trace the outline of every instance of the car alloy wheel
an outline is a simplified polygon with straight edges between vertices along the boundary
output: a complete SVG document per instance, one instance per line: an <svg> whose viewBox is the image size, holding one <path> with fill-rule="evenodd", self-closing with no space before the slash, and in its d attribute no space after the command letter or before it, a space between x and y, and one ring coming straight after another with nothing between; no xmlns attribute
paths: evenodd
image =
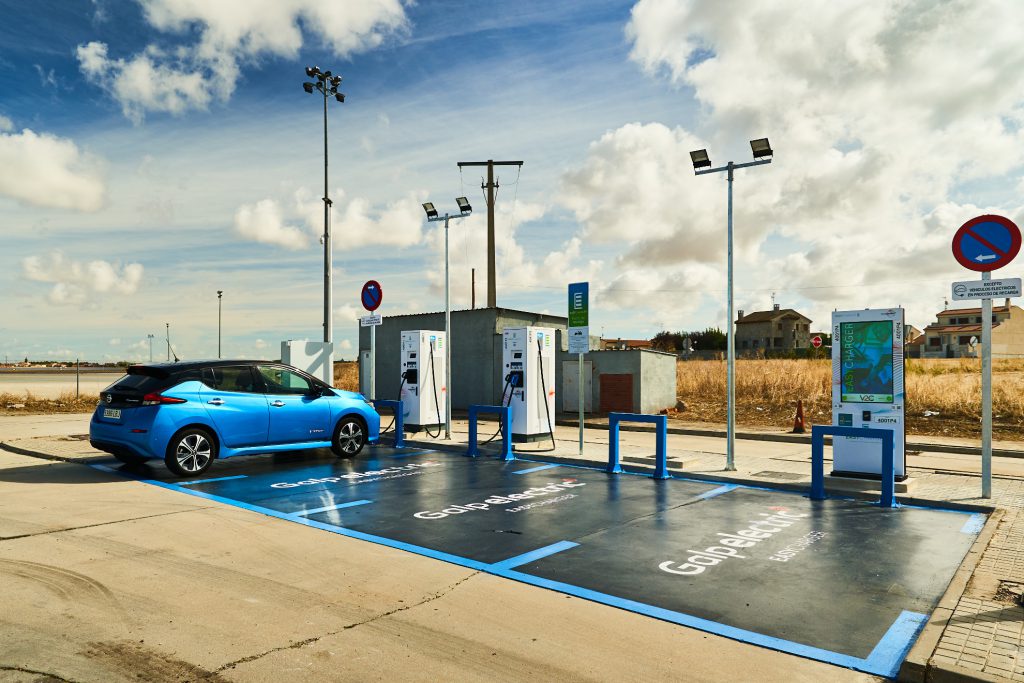
<svg viewBox="0 0 1024 683"><path fill-rule="evenodd" d="M170 443L165 458L165 464L175 474L182 477L195 476L204 472L210 467L217 456L217 447L211 435L205 430L197 428L190 428L178 433Z"/></svg>
<svg viewBox="0 0 1024 683"><path fill-rule="evenodd" d="M366 436L364 428L360 421L354 418L349 417L342 420L336 431L333 445L333 449L338 456L345 457L352 457L358 454L362 449L366 441Z"/></svg>

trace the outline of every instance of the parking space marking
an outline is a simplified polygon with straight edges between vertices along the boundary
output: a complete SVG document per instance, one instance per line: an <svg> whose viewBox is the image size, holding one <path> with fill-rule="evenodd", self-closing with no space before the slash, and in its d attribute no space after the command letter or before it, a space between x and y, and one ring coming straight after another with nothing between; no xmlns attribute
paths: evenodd
<svg viewBox="0 0 1024 683"><path fill-rule="evenodd" d="M492 569L498 571L511 569L568 549L579 545L578 543L569 541L562 541L520 555L492 564Z"/></svg>
<svg viewBox="0 0 1024 683"><path fill-rule="evenodd" d="M359 500L328 506L297 512L294 514L306 516L321 512L357 506L373 503L375 501L367 500Z"/></svg>
<svg viewBox="0 0 1024 683"><path fill-rule="evenodd" d="M975 513L966 521L961 529L961 533L970 534L979 534L986 522L986 515L979 513Z"/></svg>
<svg viewBox="0 0 1024 683"><path fill-rule="evenodd" d="M726 484L719 487L698 495L697 498L704 499L710 499L729 492L737 488L738 484Z"/></svg>
<svg viewBox="0 0 1024 683"><path fill-rule="evenodd" d="M407 453L392 454L386 457L394 459L398 459L418 456L426 454L439 452L436 450L421 450L423 451L418 451Z"/></svg>
<svg viewBox="0 0 1024 683"><path fill-rule="evenodd" d="M554 468L562 466L559 464L548 464L511 472L511 474L520 475L532 472Z"/></svg>
<svg viewBox="0 0 1024 683"><path fill-rule="evenodd" d="M178 482L179 485L188 486L186 485L203 484L213 482L247 478L247 475L235 475L233 476L228 476L215 478L192 480L182 481Z"/></svg>

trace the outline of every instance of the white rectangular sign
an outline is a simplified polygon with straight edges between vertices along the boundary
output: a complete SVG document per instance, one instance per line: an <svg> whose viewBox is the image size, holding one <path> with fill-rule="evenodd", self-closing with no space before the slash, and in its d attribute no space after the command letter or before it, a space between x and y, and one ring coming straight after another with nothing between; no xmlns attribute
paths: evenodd
<svg viewBox="0 0 1024 683"><path fill-rule="evenodd" d="M952 296L954 300L990 299L1022 296L1022 278L1005 278L997 280L989 280L954 282L952 286Z"/></svg>
<svg viewBox="0 0 1024 683"><path fill-rule="evenodd" d="M361 317L359 319L361 327L376 326L380 326L382 323L382 315L378 314L372 314L367 316Z"/></svg>

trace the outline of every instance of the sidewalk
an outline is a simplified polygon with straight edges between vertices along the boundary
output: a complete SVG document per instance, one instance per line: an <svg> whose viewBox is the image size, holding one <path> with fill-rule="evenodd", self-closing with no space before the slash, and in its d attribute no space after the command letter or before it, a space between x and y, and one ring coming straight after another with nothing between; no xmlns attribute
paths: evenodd
<svg viewBox="0 0 1024 683"><path fill-rule="evenodd" d="M978 548L982 553L973 573L953 582L955 588L963 585L963 593L941 603L909 657L900 677L906 680L1024 680L1024 609L1014 599L1024 582L1024 459L995 456L993 460L993 499L981 499L980 457L922 450L907 457L908 473L917 483L912 492L913 501L999 508L987 545ZM721 437L692 434L669 434L668 441L669 469L676 476L807 490L810 484L810 448L806 443L790 441L736 439L735 472L725 472L725 440ZM0 448L16 452L39 454L50 459L81 460L99 456L80 435L87 429L87 421L75 432L73 422L57 420L54 435L39 435L44 429L39 423L18 431L19 438L0 421ZM587 427L582 456L579 452L578 427L555 427L555 452L540 452L551 445L550 441L517 446L517 458L582 462L599 466L608 462L608 430ZM620 436L620 458L626 470L651 471L654 465L654 436L640 431L623 431ZM468 423L464 420L454 420L450 442L407 435L407 445L465 452L468 441ZM482 422L479 431L481 441L494 433L497 423ZM826 461L830 459L830 448L825 448ZM382 442L391 443L386 434Z"/></svg>

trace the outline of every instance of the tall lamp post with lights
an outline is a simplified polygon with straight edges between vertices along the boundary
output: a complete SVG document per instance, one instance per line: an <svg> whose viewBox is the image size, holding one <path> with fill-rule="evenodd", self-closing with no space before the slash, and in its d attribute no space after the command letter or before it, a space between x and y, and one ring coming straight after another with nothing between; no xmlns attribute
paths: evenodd
<svg viewBox="0 0 1024 683"><path fill-rule="evenodd" d="M324 246L324 345L331 343L333 337L332 314L332 258L330 228L330 208L333 201L329 198L328 183L328 132L327 123L328 101L331 97L341 104L345 101L345 95L337 90L343 77L334 75L330 70L321 72L318 66L305 68L305 73L313 81L303 83L303 88L309 95L316 91L323 95L324 144L324 232L321 240ZM325 381L333 385L332 369L329 367L330 363L325 363Z"/></svg>
<svg viewBox="0 0 1024 683"><path fill-rule="evenodd" d="M147 334L149 345L149 360L151 364L153 361L153 348L152 344L153 344L154 334Z"/></svg>
<svg viewBox="0 0 1024 683"><path fill-rule="evenodd" d="M470 216L472 208L466 197L457 197L456 201L460 213L452 215L446 212L442 217L431 202L423 203L423 208L427 216L428 222L444 221L445 241L445 331L447 340L445 354L445 386L447 390L445 422L445 440L451 439L451 349L452 341L450 315L450 286L449 263L449 237L448 228L450 219L458 219Z"/></svg>
<svg viewBox="0 0 1024 683"><path fill-rule="evenodd" d="M727 450L726 471L734 471L735 411L735 358L733 276L733 191L734 169L770 164L774 153L766 137L749 141L754 161L736 164L730 160L725 166L713 168L706 149L689 152L696 175L701 175L726 171L728 184L727 235L727 315L728 322L727 333Z"/></svg>
<svg viewBox="0 0 1024 683"><path fill-rule="evenodd" d="M218 359L222 358L221 352L222 308L222 298L223 290L217 290L218 304Z"/></svg>

